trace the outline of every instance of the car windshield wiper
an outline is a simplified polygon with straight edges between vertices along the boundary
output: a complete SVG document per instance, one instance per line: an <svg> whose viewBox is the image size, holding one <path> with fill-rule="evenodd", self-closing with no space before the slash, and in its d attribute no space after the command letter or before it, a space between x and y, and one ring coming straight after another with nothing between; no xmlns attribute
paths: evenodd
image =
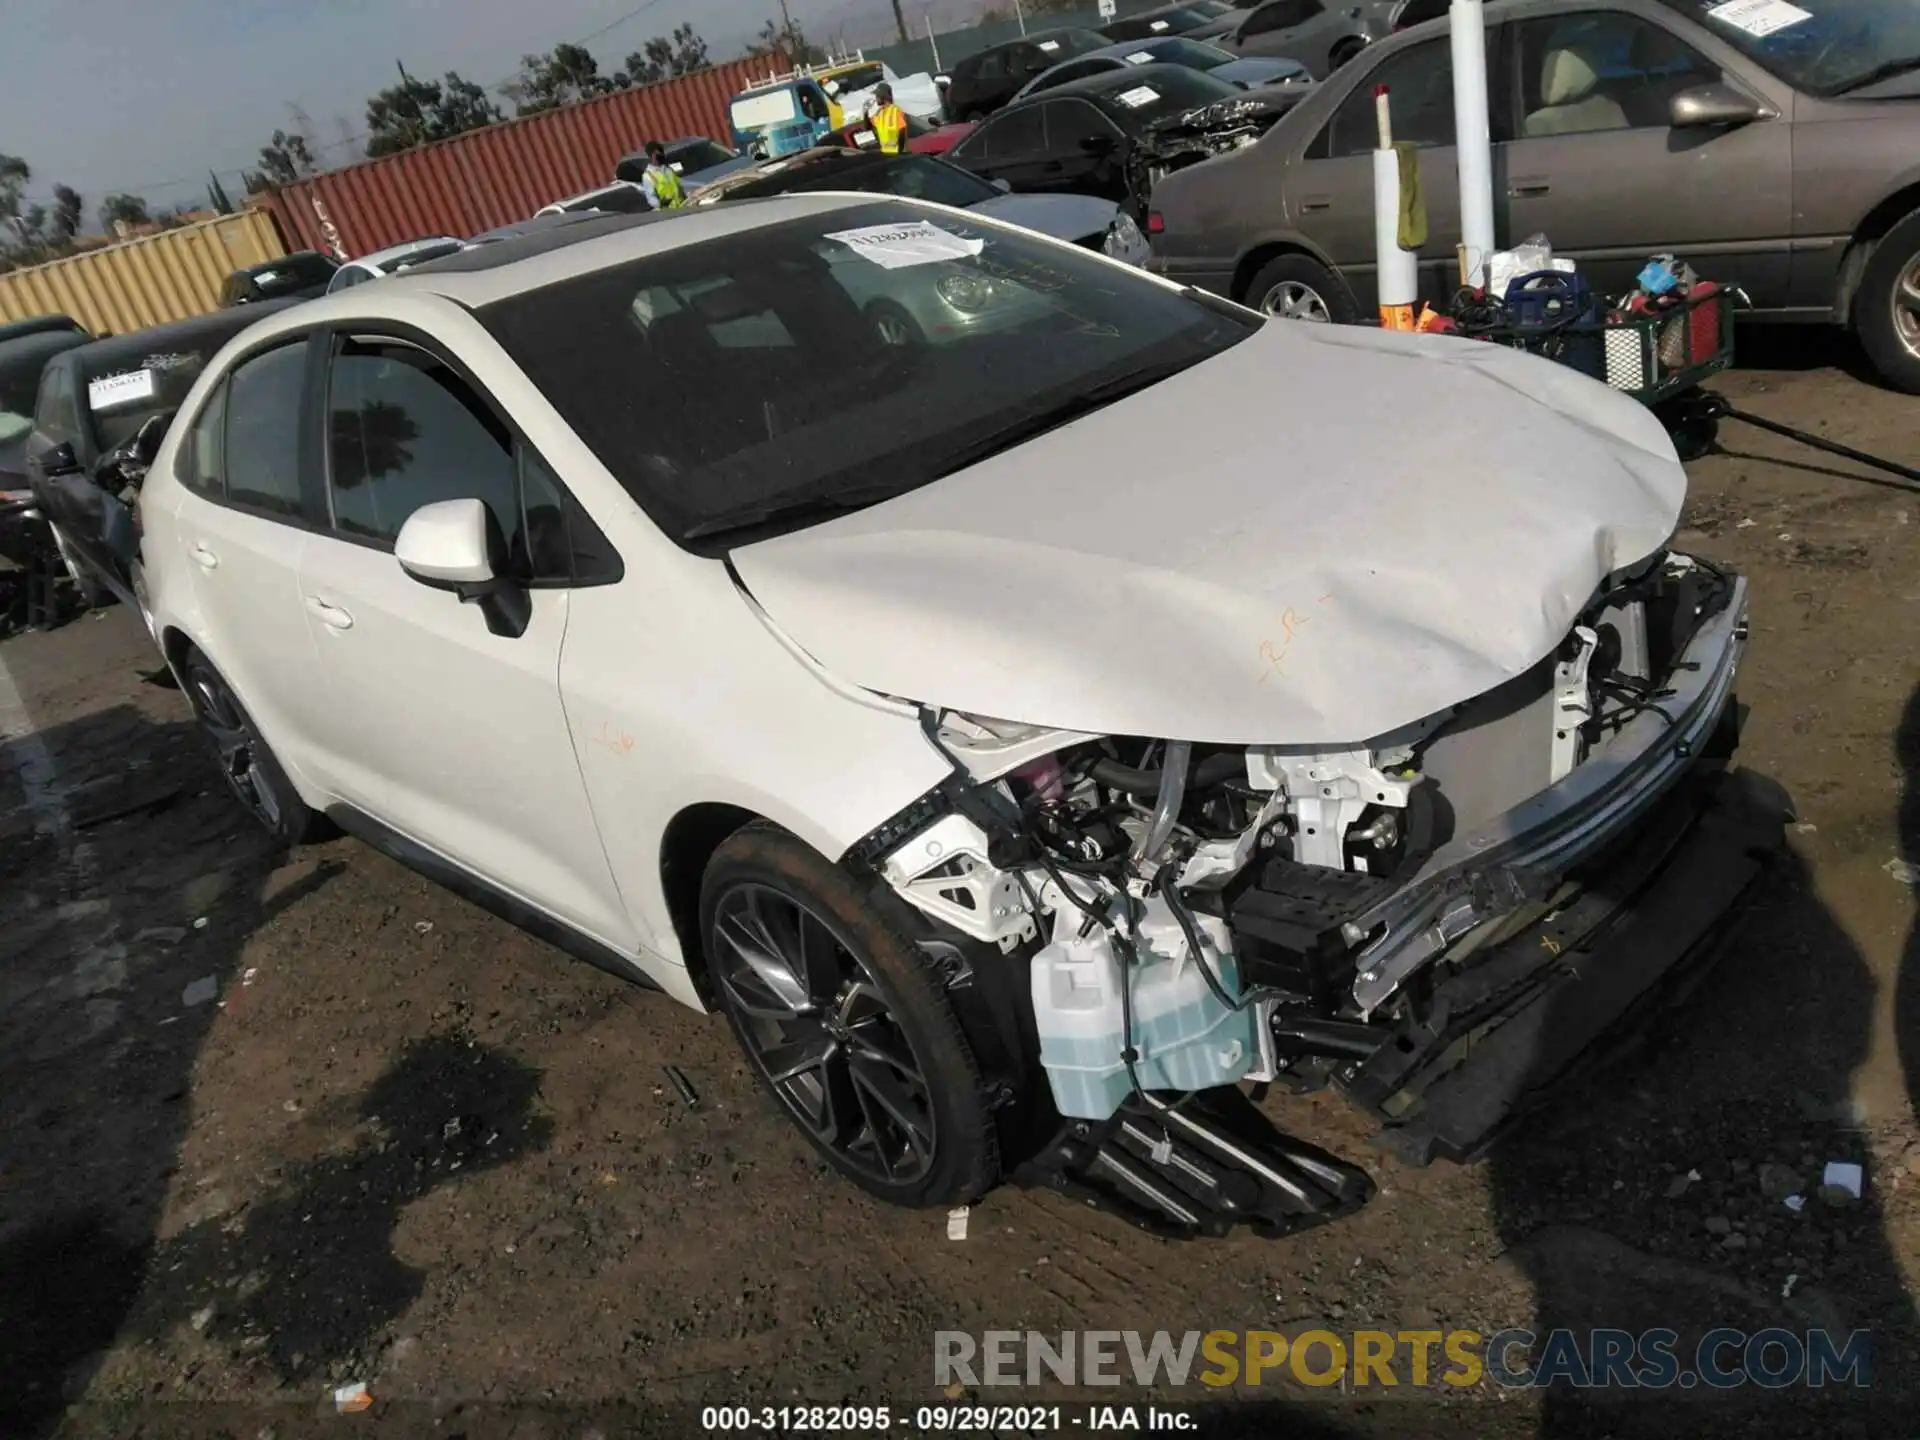
<svg viewBox="0 0 1920 1440"><path fill-rule="evenodd" d="M943 456L933 478L942 478L1090 414L1191 367L1202 357L1184 356L1179 359L1131 371L1122 376L1023 417Z"/></svg>
<svg viewBox="0 0 1920 1440"><path fill-rule="evenodd" d="M897 478L884 484L794 496L777 497L765 503L728 512L700 521L681 532L683 540L694 540L779 522L828 518L862 508L912 488L913 481Z"/></svg>
<svg viewBox="0 0 1920 1440"><path fill-rule="evenodd" d="M1900 59L1888 61L1875 66L1859 76L1848 81L1835 92L1839 94L1849 93L1891 78L1920 69L1920 56L1909 56Z"/></svg>

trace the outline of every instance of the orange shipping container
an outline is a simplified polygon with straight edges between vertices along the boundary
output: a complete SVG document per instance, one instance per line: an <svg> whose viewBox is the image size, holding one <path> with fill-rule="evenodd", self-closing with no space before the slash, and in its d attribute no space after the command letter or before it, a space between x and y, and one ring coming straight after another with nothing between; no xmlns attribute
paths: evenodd
<svg viewBox="0 0 1920 1440"><path fill-rule="evenodd" d="M477 130L440 142L330 172L282 188L273 199L282 230L300 248L318 249L344 260L413 239L444 234L465 237L527 218L548 203L611 182L617 161L650 140L702 134L729 144L728 102L754 73L766 74L769 61L761 58L733 62L653 86L628 90Z"/></svg>

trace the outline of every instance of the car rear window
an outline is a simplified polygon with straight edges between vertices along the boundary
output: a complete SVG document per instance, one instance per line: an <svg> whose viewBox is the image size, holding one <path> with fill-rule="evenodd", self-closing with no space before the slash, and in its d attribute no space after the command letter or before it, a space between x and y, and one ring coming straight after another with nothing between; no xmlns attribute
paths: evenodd
<svg viewBox="0 0 1920 1440"><path fill-rule="evenodd" d="M1177 66L1164 66L1150 70L1144 67L1103 78L1088 87L1121 109L1135 125L1146 126L1173 115L1243 95L1242 91L1199 70L1184 69Z"/></svg>
<svg viewBox="0 0 1920 1440"><path fill-rule="evenodd" d="M789 502L866 503L931 482L1011 425L1117 379L1199 362L1251 334L1253 324L1093 257L1011 229L888 200L811 214L617 264L482 307L479 318L592 450L669 536L691 547L731 516Z"/></svg>

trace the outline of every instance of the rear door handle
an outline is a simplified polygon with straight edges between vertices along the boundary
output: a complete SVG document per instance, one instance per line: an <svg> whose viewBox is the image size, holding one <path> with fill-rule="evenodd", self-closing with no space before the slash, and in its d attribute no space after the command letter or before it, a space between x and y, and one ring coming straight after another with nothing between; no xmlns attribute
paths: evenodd
<svg viewBox="0 0 1920 1440"><path fill-rule="evenodd" d="M1329 211L1332 207L1332 201L1325 197L1313 197L1303 199L1301 206L1302 213L1323 213Z"/></svg>
<svg viewBox="0 0 1920 1440"><path fill-rule="evenodd" d="M306 596L307 608L324 624L337 631L342 631L352 628L353 618L349 612L344 609L331 604L316 596Z"/></svg>
<svg viewBox="0 0 1920 1440"><path fill-rule="evenodd" d="M217 568L219 563L217 555L202 543L196 542L189 547L190 558L204 570L211 571Z"/></svg>
<svg viewBox="0 0 1920 1440"><path fill-rule="evenodd" d="M1551 193L1551 184L1546 179L1515 179L1509 187L1509 198L1539 198Z"/></svg>

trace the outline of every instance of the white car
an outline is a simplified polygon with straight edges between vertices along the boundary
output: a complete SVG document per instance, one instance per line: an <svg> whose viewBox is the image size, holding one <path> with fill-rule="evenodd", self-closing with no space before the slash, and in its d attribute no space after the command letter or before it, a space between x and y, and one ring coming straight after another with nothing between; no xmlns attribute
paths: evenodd
<svg viewBox="0 0 1920 1440"><path fill-rule="evenodd" d="M648 213L653 209L641 183L617 180L609 184L556 201L535 212L536 216L568 214L586 211L627 214Z"/></svg>
<svg viewBox="0 0 1920 1440"><path fill-rule="evenodd" d="M832 1165L887 1201L951 1205L1008 1176L1061 1187L1181 1234L1321 1220L1365 1199L1365 1174L1272 1130L1239 1087L1281 1074L1342 1086L1413 1153L1462 1152L1660 980L1679 976L1781 828L1725 783L1735 671L1747 634L1745 581L1668 549L1686 482L1661 426L1635 403L1547 361L1467 341L1280 324L1080 248L945 206L827 193L686 211L668 223L609 215L487 246L261 320L206 368L156 457L141 505L154 630L242 802L287 843L334 822L614 973L727 1016L761 1080ZM939 344L889 344L841 282L858 264L866 291L936 282L961 305L1017 307L1023 319Z"/></svg>
<svg viewBox="0 0 1920 1440"><path fill-rule="evenodd" d="M375 279L383 278L415 265L451 254L462 248L466 242L454 237L441 236L414 240L373 252L341 265L328 283L326 294L331 295Z"/></svg>

